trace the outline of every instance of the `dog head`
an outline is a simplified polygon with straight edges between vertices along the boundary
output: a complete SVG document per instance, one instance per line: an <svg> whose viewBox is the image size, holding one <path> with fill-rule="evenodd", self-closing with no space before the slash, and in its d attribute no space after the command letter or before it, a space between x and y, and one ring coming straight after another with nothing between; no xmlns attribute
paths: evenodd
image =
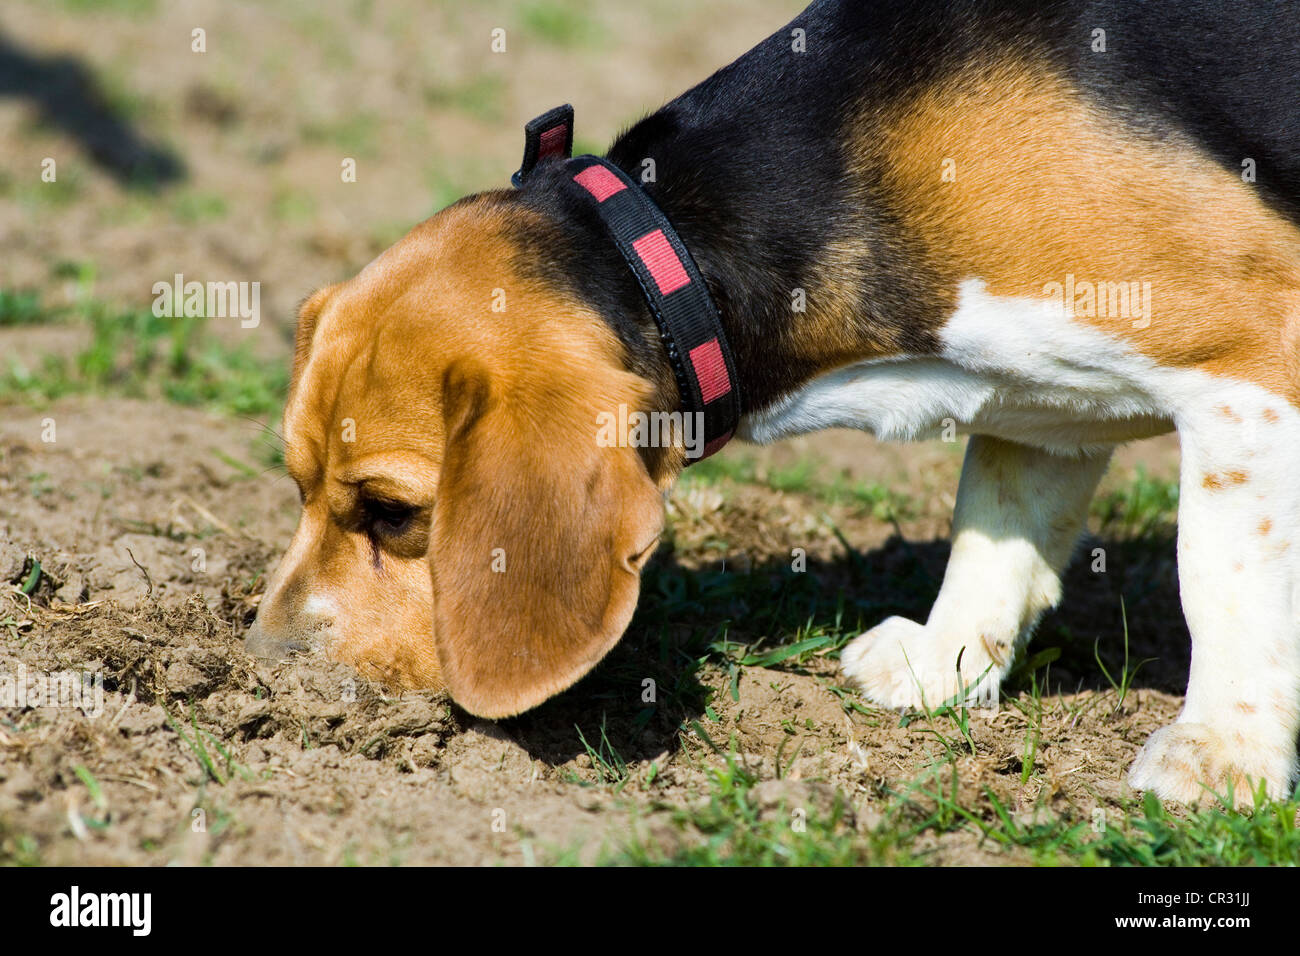
<svg viewBox="0 0 1300 956"><path fill-rule="evenodd" d="M662 493L671 479L670 456L649 457L640 450L598 441L598 415L620 407L646 408L656 386L628 369L624 346L599 313L533 274L516 235L531 213L498 193L460 202L419 226L350 281L317 291L301 308L284 427L287 469L302 495L300 525L262 600L246 646L263 657L311 645L392 686L445 688L465 709L484 717L504 717L532 707L578 680L617 642L634 612L642 567L655 548L663 523Z"/></svg>

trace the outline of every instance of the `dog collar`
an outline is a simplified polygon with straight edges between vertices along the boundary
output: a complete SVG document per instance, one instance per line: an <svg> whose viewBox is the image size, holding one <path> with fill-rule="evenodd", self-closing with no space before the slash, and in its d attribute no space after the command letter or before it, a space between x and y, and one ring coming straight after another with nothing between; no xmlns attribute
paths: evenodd
<svg viewBox="0 0 1300 956"><path fill-rule="evenodd" d="M732 437L739 421L740 403L735 363L721 324L719 314L701 274L677 232L646 192L619 168L601 157L586 155L572 158L574 108L567 104L549 111L525 125L525 150L522 166L512 177L513 186L521 188L539 162L558 161L565 163L564 181L594 207L622 257L632 271L646 299L677 380L684 414L698 415L703 424L704 445L701 453L693 458L687 449L688 466L714 454Z"/></svg>

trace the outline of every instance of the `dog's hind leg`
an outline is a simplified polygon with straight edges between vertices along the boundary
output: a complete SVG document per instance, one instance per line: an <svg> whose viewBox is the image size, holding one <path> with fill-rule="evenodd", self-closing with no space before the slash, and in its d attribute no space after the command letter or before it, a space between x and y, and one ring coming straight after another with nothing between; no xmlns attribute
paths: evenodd
<svg viewBox="0 0 1300 956"><path fill-rule="evenodd" d="M1189 803L1214 793L1226 797L1230 786L1235 804L1252 804L1253 790L1263 783L1273 797L1287 794L1294 776L1297 732L1300 728L1300 493L1300 415L1284 399L1245 383L1230 383L1177 420L1183 452L1179 513L1178 560L1182 603L1192 637L1192 660L1185 704L1176 722L1154 733L1140 751L1128 778L1135 787Z"/></svg>
<svg viewBox="0 0 1300 956"><path fill-rule="evenodd" d="M965 691L967 700L989 700L1042 613L1060 601L1060 573L1069 560L1093 494L1109 460L1109 454L1067 457L977 434L970 439L961 476L954 517L953 548L940 592L925 625L893 616L851 642L842 652L842 670L875 702L889 707L937 706Z"/></svg>

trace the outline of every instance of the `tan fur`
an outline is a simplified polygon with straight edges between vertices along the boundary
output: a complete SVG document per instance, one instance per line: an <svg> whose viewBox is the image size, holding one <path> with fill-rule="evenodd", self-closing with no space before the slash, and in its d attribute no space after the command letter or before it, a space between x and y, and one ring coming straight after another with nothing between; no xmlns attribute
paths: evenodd
<svg viewBox="0 0 1300 956"><path fill-rule="evenodd" d="M618 640L635 606L640 568L653 550L663 517L658 486L672 477L650 473L636 449L597 447L597 412L645 405L652 386L624 369L620 344L598 315L513 272L509 217L525 214L488 196L452 207L420 226L353 279L315 294L302 308L295 351L294 378L285 414L286 464L304 499L302 521L260 608L249 646L275 651L287 645L321 643L330 656L395 687L448 687L461 705L482 716L502 716L529 708L579 678ZM418 506L409 531L373 542L363 526L364 497ZM311 602L328 601L336 609L323 616L310 610ZM505 572L493 570L495 548L501 548ZM505 311L491 310L499 289L505 293ZM660 455L660 466L671 471L678 456Z"/></svg>
<svg viewBox="0 0 1300 956"><path fill-rule="evenodd" d="M805 313L790 312L791 327L786 335L787 351L793 357L810 363L809 375L813 377L858 361L895 355L902 352L898 325L894 323L862 323L860 291L867 279L866 271L874 267L870 237L864 234L835 239L824 248L807 282ZM938 294L929 305L938 314L943 312L943 305L955 303L955 294L946 304Z"/></svg>
<svg viewBox="0 0 1300 956"><path fill-rule="evenodd" d="M649 390L648 384L604 361L595 341L570 342L578 351L559 350L575 375L538 367L488 372L476 359L461 360L449 373L446 410L449 440L429 557L435 585L435 635L444 679L454 698L473 713L498 718L526 710L565 688L596 664L621 636L635 610L641 568L658 539L664 517L660 495L635 449L596 446L595 415L623 402L637 408Z"/></svg>
<svg viewBox="0 0 1300 956"><path fill-rule="evenodd" d="M1151 282L1151 324L1142 330L1122 316L1079 316L1167 366L1189 366L1259 384L1300 405L1300 232L1261 202L1253 187L1217 165L1187 141L1145 141L1095 106L1048 69L1027 59L1007 59L993 66L972 67L896 104L884 121L874 114L863 118L858 149L864 176L879 176L901 222L922 240L948 291L964 278L983 278L992 296L1043 297L1045 283L1062 282L1068 273L1088 282ZM944 160L954 161L955 182L943 182Z"/></svg>

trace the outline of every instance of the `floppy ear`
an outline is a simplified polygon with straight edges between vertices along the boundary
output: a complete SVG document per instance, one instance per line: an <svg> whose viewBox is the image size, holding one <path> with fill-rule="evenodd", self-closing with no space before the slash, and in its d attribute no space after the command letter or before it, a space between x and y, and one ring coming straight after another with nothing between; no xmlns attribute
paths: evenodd
<svg viewBox="0 0 1300 956"><path fill-rule="evenodd" d="M295 383L299 380L302 370L310 353L313 339L321 311L333 292L335 286L331 285L319 289L303 302L300 307L296 326L294 352L291 376L291 382Z"/></svg>
<svg viewBox="0 0 1300 956"><path fill-rule="evenodd" d="M429 552L434 586L434 637L442 675L453 698L469 712L493 719L523 712L569 686L591 669L618 642L636 607L641 569L653 550L663 524L663 500L636 449L598 445L598 412L642 407L650 384L630 373L611 368L581 374L551 369L531 384L495 382L479 364L464 359L449 368L443 382L446 446Z"/></svg>

